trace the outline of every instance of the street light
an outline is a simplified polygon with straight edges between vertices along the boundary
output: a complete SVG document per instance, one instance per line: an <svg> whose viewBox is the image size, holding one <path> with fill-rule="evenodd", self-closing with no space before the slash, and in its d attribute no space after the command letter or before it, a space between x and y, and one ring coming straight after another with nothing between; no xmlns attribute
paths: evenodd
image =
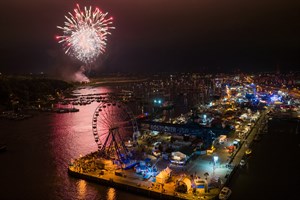
<svg viewBox="0 0 300 200"><path fill-rule="evenodd" d="M160 99L155 99L153 100L154 104L161 104L162 102L162 100Z"/></svg>
<svg viewBox="0 0 300 200"><path fill-rule="evenodd" d="M214 164L215 166L219 158L218 156L215 156L213 157L214 161Z"/></svg>
<svg viewBox="0 0 300 200"><path fill-rule="evenodd" d="M213 164L213 178L215 176L215 172L216 164L219 158L218 156L213 156L214 163Z"/></svg>

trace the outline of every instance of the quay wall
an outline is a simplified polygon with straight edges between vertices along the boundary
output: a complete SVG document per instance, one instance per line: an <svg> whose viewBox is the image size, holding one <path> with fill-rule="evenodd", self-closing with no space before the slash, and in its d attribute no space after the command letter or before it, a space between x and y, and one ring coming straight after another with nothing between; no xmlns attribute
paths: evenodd
<svg viewBox="0 0 300 200"><path fill-rule="evenodd" d="M69 168L68 169L68 174L74 177L101 184L101 185L105 185L108 186L127 191L146 196L152 198L157 199L176 200L183 200L183 198L167 194L162 193L137 186L130 185L122 183L115 181L112 179L109 180L99 177L92 176L74 171Z"/></svg>
<svg viewBox="0 0 300 200"><path fill-rule="evenodd" d="M224 186L228 186L228 185L230 182L234 174L238 171L239 167L239 165L237 164L232 166L234 167L233 168L229 175L224 184ZM258 125L258 121L263 120L266 118L265 113L264 111L263 115L265 116L262 116L256 121L254 125L246 136L246 139L248 139L250 135L254 135L254 127ZM236 156L237 155L244 144L245 142L243 141L236 151L235 151L233 156L230 159L229 164L233 164L232 163ZM251 147L253 143L253 136L252 138L249 142L249 147Z"/></svg>
<svg viewBox="0 0 300 200"><path fill-rule="evenodd" d="M226 186L228 186L233 176L237 171L238 170L238 166L236 164L233 169L230 173L228 177L223 185Z"/></svg>

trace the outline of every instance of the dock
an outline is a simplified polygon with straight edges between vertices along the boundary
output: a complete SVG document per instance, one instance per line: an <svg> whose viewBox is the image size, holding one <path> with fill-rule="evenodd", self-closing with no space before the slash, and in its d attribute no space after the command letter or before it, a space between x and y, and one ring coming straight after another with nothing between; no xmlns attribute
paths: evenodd
<svg viewBox="0 0 300 200"><path fill-rule="evenodd" d="M191 199L215 199L219 192L220 191L214 190L210 191L210 193L204 193L200 194L194 193L182 193L174 192L174 187L172 184L168 185L169 184L164 184L163 188L158 184L148 184L151 182L142 180L132 176L121 176L117 175L112 172L106 172L103 174L99 175L91 173L77 172L71 165L68 169L68 172L71 176L103 185L116 188L122 190L149 197L149 198L160 199L184 200Z"/></svg>
<svg viewBox="0 0 300 200"><path fill-rule="evenodd" d="M78 178L123 190L156 199L183 199L187 200L196 199L217 199L220 191L222 187L228 185L234 173L236 173L240 167L240 161L245 157L245 152L251 145L255 137L255 135L259 133L266 117L266 112L263 112L239 146L228 159L228 152L224 150L224 146L220 145L218 154L219 158L218 164L211 161L215 154L211 154L196 156L184 165L182 166L174 165L163 159L157 158L153 161L160 171L169 166L172 171L171 179L163 183L159 183L155 178L157 176L152 176L148 179L143 178L146 176L136 173L135 169L122 169L114 164L106 165L100 164L99 159L96 152L89 154L74 161L69 165L68 170L69 175ZM184 182L184 179L190 179L190 186L187 186L187 192L179 192L178 189L179 181ZM201 179L204 185L195 185L195 179Z"/></svg>

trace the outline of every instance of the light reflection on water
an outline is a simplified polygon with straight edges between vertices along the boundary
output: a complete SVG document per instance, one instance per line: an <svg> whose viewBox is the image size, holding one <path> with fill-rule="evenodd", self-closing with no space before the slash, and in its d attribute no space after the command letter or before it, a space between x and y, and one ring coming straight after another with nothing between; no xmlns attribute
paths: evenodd
<svg viewBox="0 0 300 200"><path fill-rule="evenodd" d="M116 190L113 188L109 188L107 194L107 200L115 200L116 198Z"/></svg>
<svg viewBox="0 0 300 200"><path fill-rule="evenodd" d="M79 180L77 184L78 198L76 199L84 199L86 196L86 181L84 180Z"/></svg>

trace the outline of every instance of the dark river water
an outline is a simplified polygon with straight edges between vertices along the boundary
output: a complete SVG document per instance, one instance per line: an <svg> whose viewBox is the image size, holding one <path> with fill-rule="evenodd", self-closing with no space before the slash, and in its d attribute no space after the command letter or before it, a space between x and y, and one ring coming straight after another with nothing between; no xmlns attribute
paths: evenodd
<svg viewBox="0 0 300 200"><path fill-rule="evenodd" d="M0 200L12 199L45 200L49 199L53 200L84 199L112 200L135 199L143 200L150 199L143 196L137 195L112 188L88 182L68 176L67 171L68 164L73 159L97 150L97 146L92 133L92 116L98 104L95 102L85 106L78 106L81 112L60 114L54 113L36 113L34 117L21 121L0 120L0 143L5 142L8 148L6 152L0 154ZM299 181L299 166L298 164L300 156L298 144L293 136L274 135L270 134L264 137L262 141L255 145L253 154L249 161L246 169L240 170L236 173L230 185L233 191L232 199L273 199L273 197L280 197L283 199L293 199L293 196L298 196L298 192L294 188L300 188ZM111 89L106 87L86 89L78 91L82 94L107 92ZM286 138L283 143L283 137ZM288 189L290 186L293 190Z"/></svg>
<svg viewBox="0 0 300 200"><path fill-rule="evenodd" d="M300 185L300 164L298 164L300 160L300 135L298 129L298 134L288 131L290 127L283 123L280 125L283 132L279 133L272 129L268 134L263 135L262 140L258 142L253 142L252 154L245 168L240 168L234 175L229 185L233 192L230 199L238 200L241 199L245 200L262 199L280 199L285 200L300 199L299 193ZM296 122L292 126L298 127L297 126Z"/></svg>
<svg viewBox="0 0 300 200"><path fill-rule="evenodd" d="M81 112L73 113L65 113L61 114L55 113L36 113L34 117L21 121L0 120L0 142L5 142L7 145L7 152L0 154L0 200L9 199L29 199L49 199L53 200L60 199L101 199L105 200L124 199L150 199L144 197L103 186L70 177L67 173L67 168L70 160L97 150L97 146L92 133L92 116L98 104L96 102L83 106L77 106ZM85 94L93 92L100 93L109 91L109 88L99 88L95 89L84 89L79 92Z"/></svg>

